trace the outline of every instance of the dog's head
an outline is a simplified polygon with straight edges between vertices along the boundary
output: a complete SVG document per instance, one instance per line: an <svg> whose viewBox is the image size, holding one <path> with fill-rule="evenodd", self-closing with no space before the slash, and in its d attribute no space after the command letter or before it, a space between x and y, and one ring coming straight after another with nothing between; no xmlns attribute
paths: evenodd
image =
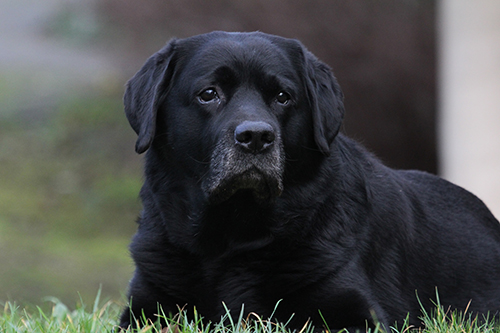
<svg viewBox="0 0 500 333"><path fill-rule="evenodd" d="M257 201L265 201L279 196L283 190L284 179L288 165L299 165L313 154L329 155L331 145L339 130L343 116L342 93L330 69L318 60L298 41L260 33L236 33L215 32L184 39L175 39L149 59L143 67L128 83L124 99L127 118L138 136L136 151L142 153L149 149L166 155L168 163L199 179L200 186L210 203L217 204L225 201L239 192L251 192Z"/></svg>

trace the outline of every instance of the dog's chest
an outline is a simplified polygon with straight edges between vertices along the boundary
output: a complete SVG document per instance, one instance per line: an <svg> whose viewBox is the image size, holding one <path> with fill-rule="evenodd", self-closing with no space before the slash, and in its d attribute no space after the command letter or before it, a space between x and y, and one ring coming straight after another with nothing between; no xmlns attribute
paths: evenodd
<svg viewBox="0 0 500 333"><path fill-rule="evenodd" d="M295 255L282 256L275 252L269 253L261 252L239 255L231 258L206 260L201 261L200 268L197 272L202 285L206 287L204 293L207 298L214 299L218 302L252 303L259 297L256 295L268 295L277 301L285 297L289 294L297 291L311 283L312 276L316 276L321 265L320 260L312 263L309 257L306 263L303 255Z"/></svg>

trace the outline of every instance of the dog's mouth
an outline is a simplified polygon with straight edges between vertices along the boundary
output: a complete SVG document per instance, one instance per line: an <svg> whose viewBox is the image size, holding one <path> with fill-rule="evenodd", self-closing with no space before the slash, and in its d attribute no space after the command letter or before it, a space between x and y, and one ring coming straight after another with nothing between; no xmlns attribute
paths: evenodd
<svg viewBox="0 0 500 333"><path fill-rule="evenodd" d="M264 173L259 170L255 167L253 167L241 173L232 175L220 180L220 182L213 183L206 191L209 200L211 204L219 204L228 200L236 194L242 192L250 192L257 203L263 203L279 196L283 189L281 179Z"/></svg>
<svg viewBox="0 0 500 333"><path fill-rule="evenodd" d="M201 185L204 192L209 203L213 205L221 204L233 197L237 197L235 194L245 192L245 195L239 197L243 197L247 200L252 199L258 204L264 204L281 195L283 190L284 158L284 150L278 135L272 148L258 154L249 153L233 144L234 137L226 135L223 139L219 140L211 154L209 169L203 180Z"/></svg>

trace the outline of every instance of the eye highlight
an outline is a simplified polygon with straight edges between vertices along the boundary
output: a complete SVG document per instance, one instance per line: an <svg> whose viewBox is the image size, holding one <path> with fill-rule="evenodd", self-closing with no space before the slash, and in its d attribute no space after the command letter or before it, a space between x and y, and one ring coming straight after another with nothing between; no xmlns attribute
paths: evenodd
<svg viewBox="0 0 500 333"><path fill-rule="evenodd" d="M291 96L287 93L283 91L282 91L278 93L276 97L276 101L280 104L285 105L289 104L290 100L291 100Z"/></svg>
<svg viewBox="0 0 500 333"><path fill-rule="evenodd" d="M219 99L218 93L217 92L215 88L208 88L201 92L198 96L199 101L203 103L206 103Z"/></svg>

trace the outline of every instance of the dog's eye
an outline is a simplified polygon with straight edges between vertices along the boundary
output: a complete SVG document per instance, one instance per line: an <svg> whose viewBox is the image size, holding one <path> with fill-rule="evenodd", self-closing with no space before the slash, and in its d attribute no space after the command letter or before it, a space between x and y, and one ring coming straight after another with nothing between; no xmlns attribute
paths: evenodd
<svg viewBox="0 0 500 333"><path fill-rule="evenodd" d="M281 93L280 91L276 97L276 101L281 104L283 105L287 105L289 102L291 98L291 96L287 93L282 91Z"/></svg>
<svg viewBox="0 0 500 333"><path fill-rule="evenodd" d="M209 102L219 97L215 89L211 88L208 88L199 94L198 98L203 102Z"/></svg>

